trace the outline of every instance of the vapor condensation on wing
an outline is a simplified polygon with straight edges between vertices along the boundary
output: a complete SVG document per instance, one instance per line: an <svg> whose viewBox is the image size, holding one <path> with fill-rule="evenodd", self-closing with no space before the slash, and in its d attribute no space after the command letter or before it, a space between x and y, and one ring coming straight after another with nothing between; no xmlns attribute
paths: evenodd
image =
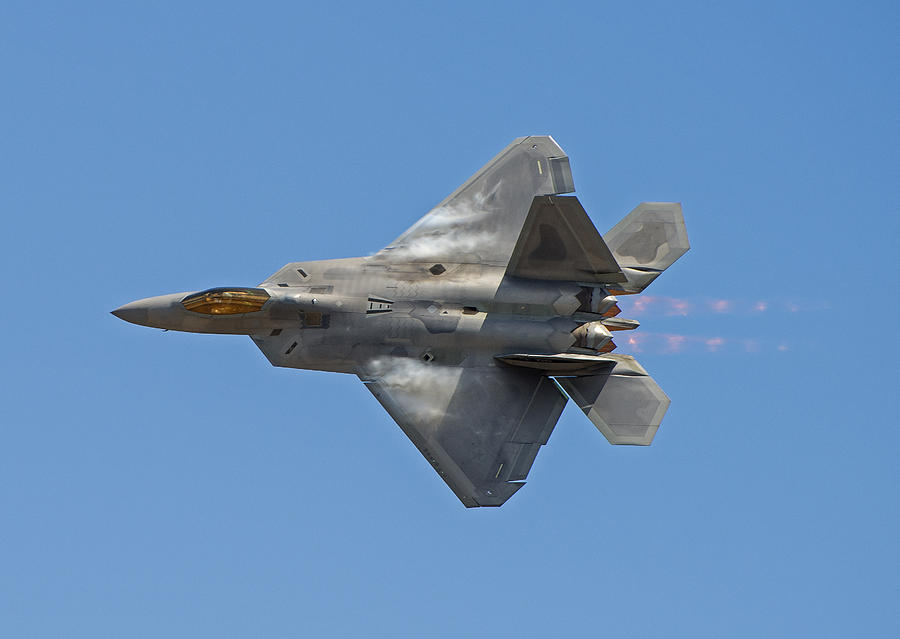
<svg viewBox="0 0 900 639"><path fill-rule="evenodd" d="M383 357L372 360L367 366L366 377L377 381L390 392L392 397L403 411L423 423L431 423L444 417L451 394L441 394L437 389L456 388L463 369L459 367L441 366L426 363L415 358L403 357Z"/></svg>
<svg viewBox="0 0 900 639"><path fill-rule="evenodd" d="M490 216L493 210L488 204L504 182L499 180L488 190L483 190L435 208L403 235L407 235L415 231L407 240L402 235L397 244L392 250L393 255L410 260L437 255L454 255L478 253L495 244L500 239L500 229L489 229L481 223Z"/></svg>

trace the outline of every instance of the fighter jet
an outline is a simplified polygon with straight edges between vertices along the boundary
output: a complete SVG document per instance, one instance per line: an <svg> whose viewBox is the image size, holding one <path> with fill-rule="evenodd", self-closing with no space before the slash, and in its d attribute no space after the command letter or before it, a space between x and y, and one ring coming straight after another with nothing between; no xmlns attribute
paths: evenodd
<svg viewBox="0 0 900 639"><path fill-rule="evenodd" d="M145 298L111 311L115 316L138 325L185 332L248 335L274 366L346 373L358 376L466 507L500 506L521 488L541 446L547 443L569 397L612 444L650 445L671 400L632 356L615 353L614 332L637 329L637 320L621 318L616 296L638 294L690 248L679 203L642 202L602 237L573 193L574 185L568 157L550 136L519 137L387 247L367 257L289 263L256 287L224 287Z"/></svg>

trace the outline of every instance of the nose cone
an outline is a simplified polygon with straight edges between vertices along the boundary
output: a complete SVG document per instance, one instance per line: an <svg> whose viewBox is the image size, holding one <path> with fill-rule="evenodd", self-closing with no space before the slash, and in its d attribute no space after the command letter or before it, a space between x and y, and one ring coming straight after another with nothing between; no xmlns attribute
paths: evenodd
<svg viewBox="0 0 900 639"><path fill-rule="evenodd" d="M147 325L149 315L148 311L149 307L145 300L139 300L124 305L110 312L111 314L121 319L134 324L143 325Z"/></svg>
<svg viewBox="0 0 900 639"><path fill-rule="evenodd" d="M124 305L110 312L115 316L130 323L139 325L170 330L182 330L182 325L185 315L185 311L180 302L187 293L177 293L138 300Z"/></svg>

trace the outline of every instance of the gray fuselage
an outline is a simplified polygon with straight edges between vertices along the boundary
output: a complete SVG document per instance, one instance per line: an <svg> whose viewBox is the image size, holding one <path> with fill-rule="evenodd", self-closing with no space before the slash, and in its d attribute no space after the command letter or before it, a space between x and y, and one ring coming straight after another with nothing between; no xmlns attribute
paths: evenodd
<svg viewBox="0 0 900 639"><path fill-rule="evenodd" d="M577 347L572 332L584 323L601 319L601 315L583 307L585 296L607 297L602 288L555 281L503 278L505 268L470 264L385 264L372 257L290 263L259 286L269 297L259 310L247 313L213 315L187 310L182 303L193 291L143 299L115 310L115 315L137 324L185 332L250 335L271 362L277 366L357 374L359 364L380 357L414 357L438 364L459 365L467 356L487 360L504 353L590 352Z"/></svg>

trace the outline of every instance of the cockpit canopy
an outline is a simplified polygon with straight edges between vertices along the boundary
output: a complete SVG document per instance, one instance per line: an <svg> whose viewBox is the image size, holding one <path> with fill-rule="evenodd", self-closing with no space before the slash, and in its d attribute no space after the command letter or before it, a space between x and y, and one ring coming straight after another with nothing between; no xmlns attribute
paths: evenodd
<svg viewBox="0 0 900 639"><path fill-rule="evenodd" d="M270 296L265 290L257 288L214 288L189 295L182 300L182 305L189 311L211 315L229 315L249 313L259 311Z"/></svg>

